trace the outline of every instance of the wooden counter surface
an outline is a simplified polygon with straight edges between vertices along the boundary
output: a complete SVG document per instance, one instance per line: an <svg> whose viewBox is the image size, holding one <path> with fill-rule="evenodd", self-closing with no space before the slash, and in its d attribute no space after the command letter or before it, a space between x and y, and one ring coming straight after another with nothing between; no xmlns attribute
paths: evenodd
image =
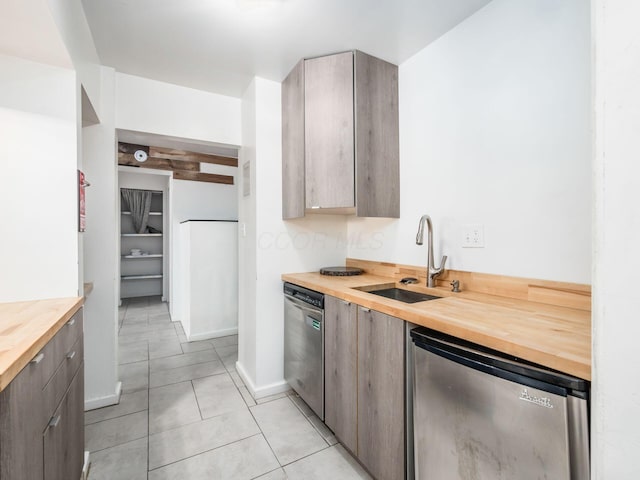
<svg viewBox="0 0 640 480"><path fill-rule="evenodd" d="M0 391L4 390L11 381L36 355L58 331L79 309L83 303L83 297L62 298L8 303L0 303Z"/></svg>
<svg viewBox="0 0 640 480"><path fill-rule="evenodd" d="M591 313L588 311L468 291L454 293L447 287L428 288L418 285L404 285L396 283L395 278L366 274L349 277L336 277L324 276L317 273L282 274L283 280L345 300L469 341L587 380L591 380ZM412 304L404 303L355 289L375 285L386 285L444 297L440 299Z"/></svg>

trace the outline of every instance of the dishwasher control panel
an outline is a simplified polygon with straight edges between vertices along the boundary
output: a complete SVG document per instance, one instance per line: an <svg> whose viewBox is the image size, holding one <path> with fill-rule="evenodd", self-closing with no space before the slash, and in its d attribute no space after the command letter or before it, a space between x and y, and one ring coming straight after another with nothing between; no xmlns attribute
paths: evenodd
<svg viewBox="0 0 640 480"><path fill-rule="evenodd" d="M285 282L284 285L284 294L298 299L306 303L314 306L320 309L324 309L324 296L322 293L307 289L303 287Z"/></svg>

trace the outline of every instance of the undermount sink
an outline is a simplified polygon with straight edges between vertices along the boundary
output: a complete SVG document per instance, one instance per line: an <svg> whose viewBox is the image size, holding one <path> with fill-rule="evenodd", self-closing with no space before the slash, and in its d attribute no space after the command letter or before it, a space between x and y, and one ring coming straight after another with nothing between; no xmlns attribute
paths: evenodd
<svg viewBox="0 0 640 480"><path fill-rule="evenodd" d="M387 285L382 285L378 287L363 287L358 289L372 294L381 296L406 303L414 303L442 298L437 296L402 289Z"/></svg>

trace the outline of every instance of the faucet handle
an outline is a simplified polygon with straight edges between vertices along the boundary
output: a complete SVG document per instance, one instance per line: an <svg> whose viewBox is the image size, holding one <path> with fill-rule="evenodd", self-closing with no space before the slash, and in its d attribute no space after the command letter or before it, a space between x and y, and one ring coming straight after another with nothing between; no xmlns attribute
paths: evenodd
<svg viewBox="0 0 640 480"><path fill-rule="evenodd" d="M444 269L447 259L448 258L447 255L443 255L441 261L441 263L439 269Z"/></svg>

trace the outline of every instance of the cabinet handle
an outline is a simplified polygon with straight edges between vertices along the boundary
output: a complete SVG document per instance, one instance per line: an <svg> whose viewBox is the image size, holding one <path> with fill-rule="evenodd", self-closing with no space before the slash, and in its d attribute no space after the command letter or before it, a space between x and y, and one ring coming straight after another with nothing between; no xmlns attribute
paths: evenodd
<svg viewBox="0 0 640 480"><path fill-rule="evenodd" d="M32 364L38 364L42 361L44 357L44 353L40 352L29 362Z"/></svg>
<svg viewBox="0 0 640 480"><path fill-rule="evenodd" d="M69 326L73 326L75 324L76 320L77 319L73 318L72 319L68 321L66 325Z"/></svg>
<svg viewBox="0 0 640 480"><path fill-rule="evenodd" d="M322 207L318 205L319 206L311 206L311 209L319 209Z"/></svg>
<svg viewBox="0 0 640 480"><path fill-rule="evenodd" d="M66 355L67 360L72 360L76 355L76 351L72 351Z"/></svg>
<svg viewBox="0 0 640 480"><path fill-rule="evenodd" d="M344 300L342 300L342 303L347 306L350 306L351 304L351 302Z"/></svg>
<svg viewBox="0 0 640 480"><path fill-rule="evenodd" d="M59 423L61 419L61 415L58 415L51 418L48 424L48 427L55 428Z"/></svg>
<svg viewBox="0 0 640 480"><path fill-rule="evenodd" d="M364 307L360 307L362 312L367 313L371 311L369 308Z"/></svg>

